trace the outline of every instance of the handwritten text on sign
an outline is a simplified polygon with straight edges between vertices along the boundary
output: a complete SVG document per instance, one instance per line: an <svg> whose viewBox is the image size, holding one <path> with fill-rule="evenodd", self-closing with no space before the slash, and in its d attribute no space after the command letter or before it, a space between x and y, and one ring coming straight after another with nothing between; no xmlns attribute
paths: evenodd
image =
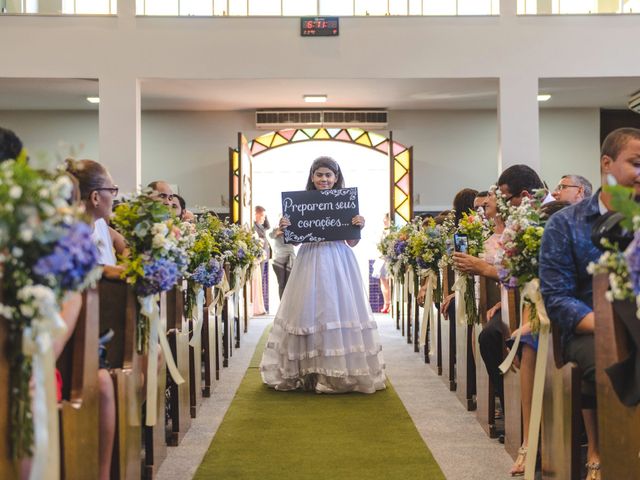
<svg viewBox="0 0 640 480"><path fill-rule="evenodd" d="M346 188L348 189L282 192L282 199L283 215L289 219L292 225L284 231L284 243L300 243L355 239L360 239L360 228L351 224L353 216L359 215L359 209L357 188Z"/></svg>

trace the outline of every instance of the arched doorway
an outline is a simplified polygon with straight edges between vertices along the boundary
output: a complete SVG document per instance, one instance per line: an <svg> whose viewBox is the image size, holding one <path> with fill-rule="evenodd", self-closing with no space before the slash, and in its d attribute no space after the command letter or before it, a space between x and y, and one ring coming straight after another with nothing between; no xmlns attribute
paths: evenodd
<svg viewBox="0 0 640 480"><path fill-rule="evenodd" d="M229 193L230 217L236 223L251 223L251 192L246 190L251 188L251 163L253 158L272 149L303 142L316 141L328 141L345 142L375 150L388 156L390 164L389 173L390 196L389 201L389 210L396 225L401 225L410 221L413 215L413 148L394 141L392 132L386 137L377 133L367 131L360 128L306 128L302 129L288 129L267 133L249 141L239 132L237 149L230 149Z"/></svg>
<svg viewBox="0 0 640 480"><path fill-rule="evenodd" d="M347 185L359 187L360 211L368 221L367 233L354 251L365 280L370 279L369 270L371 261L378 256L376 244L382 233L382 217L385 212L393 212L392 217L397 225L405 224L412 219L412 148L393 141L391 133L388 137L358 128L340 129L319 128L315 129L290 129L267 133L249 141L240 133L238 137L238 149L230 149L230 217L235 222L251 226L253 221L253 207L258 204L266 208L273 225L277 224L281 191L303 190L311 161L319 155L333 156L340 163L345 175ZM377 282L370 285L370 295L374 312L380 308L376 305L382 302ZM270 297L275 302L272 290Z"/></svg>

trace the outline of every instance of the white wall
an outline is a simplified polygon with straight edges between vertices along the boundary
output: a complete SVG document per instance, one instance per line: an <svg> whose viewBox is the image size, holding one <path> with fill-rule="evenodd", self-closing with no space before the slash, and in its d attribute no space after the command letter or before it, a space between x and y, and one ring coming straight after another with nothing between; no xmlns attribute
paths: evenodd
<svg viewBox="0 0 640 480"><path fill-rule="evenodd" d="M640 15L570 16L516 16L515 0L501 0L499 17L376 17L342 18L339 38L300 38L298 18L149 18L135 17L135 1L120 2L117 16L91 17L0 16L0 44L4 45L1 76L22 78L95 78L99 80L104 120L100 125L100 148L103 162L112 168L114 174L123 177L123 186L130 188L141 180L137 161L140 142L136 108L123 108L123 103L135 105L139 97L139 80L147 78L204 79L279 78L499 78L501 87L499 105L509 126L519 119L526 128L500 128L502 160L506 166L520 160L539 166L537 116L533 98L539 78L640 76L640 64L635 62ZM517 145L528 145L519 156Z"/></svg>
<svg viewBox="0 0 640 480"><path fill-rule="evenodd" d="M600 185L599 165L600 151L600 113L598 109L541 109L540 114L540 136L541 170L545 179L551 188L555 186L562 175L571 174L580 174L592 182L595 191Z"/></svg>
<svg viewBox="0 0 640 480"><path fill-rule="evenodd" d="M497 179L497 118L495 110L472 111L391 111L389 128L398 142L414 147L415 174L414 184L417 206L424 209L437 209L449 206L454 195L462 187L485 189ZM153 180L164 179L177 185L189 205L221 207L221 195L228 198L228 148L237 145L237 131L243 131L250 140L265 132L255 130L253 112L197 112L149 111L142 114L142 183L146 184ZM598 109L543 109L540 115L541 174L551 187L565 173L580 173L598 185L599 113ZM33 155L41 150L53 157L59 150L62 157L69 153L68 147L58 148L61 141L76 147L84 145L78 156L99 159L97 113L77 111L26 111L16 112L0 111L0 125L15 129ZM113 171L115 183L125 182Z"/></svg>

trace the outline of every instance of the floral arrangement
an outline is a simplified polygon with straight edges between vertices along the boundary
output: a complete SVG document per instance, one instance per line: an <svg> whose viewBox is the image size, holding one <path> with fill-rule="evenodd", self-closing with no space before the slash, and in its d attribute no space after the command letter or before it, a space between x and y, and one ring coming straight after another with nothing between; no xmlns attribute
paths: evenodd
<svg viewBox="0 0 640 480"><path fill-rule="evenodd" d="M399 228L394 226L390 228L389 234L381 241L378 247L389 266L390 271L395 275L404 275L408 268L416 264L416 259L411 257L409 249L409 240L413 234L417 227L415 221L406 224Z"/></svg>
<svg viewBox="0 0 640 480"><path fill-rule="evenodd" d="M445 239L442 228L436 225L434 219L430 217L425 223L418 217L414 222L415 227L411 232L408 242L408 247L410 258L415 260L415 265L419 274L429 270L437 272L441 260L446 251L446 246Z"/></svg>
<svg viewBox="0 0 640 480"><path fill-rule="evenodd" d="M484 251L484 242L488 239L491 234L491 228L489 223L485 217L472 210L468 212L463 213L458 225L456 232L457 233L466 235L468 239L468 254L477 257Z"/></svg>
<svg viewBox="0 0 640 480"><path fill-rule="evenodd" d="M3 287L0 314L6 319L8 326L8 354L11 370L9 390L10 406L10 439L13 458L21 458L31 454L34 440L32 402L29 390L29 382L32 375L32 360L35 355L45 355L46 345L66 328L60 316L61 303L66 292L81 291L100 278L101 268L97 265L98 253L91 237L91 227L85 223L81 206L73 204L73 184L70 178L61 172L47 172L35 170L28 165L25 154L16 159L0 163L0 275Z"/></svg>
<svg viewBox="0 0 640 480"><path fill-rule="evenodd" d="M112 221L119 232L126 238L130 251L129 256L121 259L125 268L123 276L134 288L139 297L144 297L170 290L186 272L189 262L188 253L196 237L191 231L189 226L178 221L168 207L143 193L120 204L116 207ZM137 325L137 348L141 353L147 350L149 330L148 318L139 314Z"/></svg>
<svg viewBox="0 0 640 480"><path fill-rule="evenodd" d="M439 263L439 268L445 268L453 264L452 254L454 250L453 245L453 236L457 227L455 221L455 210L450 210L445 217L444 220L440 226L440 231L445 243L445 251Z"/></svg>
<svg viewBox="0 0 640 480"><path fill-rule="evenodd" d="M602 240L604 251L597 263L591 263L588 268L589 273L608 273L610 288L606 295L607 300L611 302L615 300L635 300L638 307L636 315L640 320L640 205L633 198L633 189L620 186L605 186L604 190L612 195L612 207L625 216L621 226L635 232L633 239L623 253L618 245L605 239Z"/></svg>
<svg viewBox="0 0 640 480"><path fill-rule="evenodd" d="M222 221L213 215L209 214L201 218L198 228L208 230L212 236L217 246L219 252L218 260L222 265L229 263L230 269L234 274L230 276L229 281L232 288L235 286L236 277L240 278L247 272L251 273L251 266L255 263L263 261L265 257L262 241L252 232L236 224L231 224Z"/></svg>
<svg viewBox="0 0 640 480"><path fill-rule="evenodd" d="M524 197L519 207L507 205L508 211L503 207L501 215L506 215L505 226L496 260L501 264L498 273L501 283L508 288L516 288L523 289L525 285L538 277L539 257L540 248L546 220L541 212L542 200L546 194L545 190L540 190L532 197ZM529 306L529 318L532 332L537 333L540 325L536 307L529 299L523 299ZM498 204L505 204L504 199L497 189Z"/></svg>
<svg viewBox="0 0 640 480"><path fill-rule="evenodd" d="M505 229L501 239L498 260L502 263L499 272L500 281L509 288L521 287L533 279L538 277L538 260L541 241L544 230L544 222L540 210L541 202L536 198L524 198L520 206L512 208L509 216L505 222Z"/></svg>
<svg viewBox="0 0 640 480"><path fill-rule="evenodd" d="M475 211L471 210L468 212L464 212L458 224L456 233L467 235L468 247L467 253L478 258L484 249L484 243L489 237L491 233L490 225L484 216ZM466 316L468 324L478 323L480 320L475 299L475 285L472 276L464 275L461 281L466 281L466 287L464 290L464 299Z"/></svg>
<svg viewBox="0 0 640 480"><path fill-rule="evenodd" d="M193 309L196 304L196 298L198 285L207 288L217 285L222 281L224 273L223 266L220 260L221 252L212 232L207 228L207 224L202 221L196 224L195 238L191 247L190 252L187 278L188 282L187 292L185 304L185 317L192 318Z"/></svg>

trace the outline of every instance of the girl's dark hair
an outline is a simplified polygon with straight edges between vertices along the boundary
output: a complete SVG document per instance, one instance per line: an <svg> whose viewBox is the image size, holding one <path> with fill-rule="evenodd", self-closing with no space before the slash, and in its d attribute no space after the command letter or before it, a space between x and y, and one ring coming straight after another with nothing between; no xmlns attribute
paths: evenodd
<svg viewBox="0 0 640 480"><path fill-rule="evenodd" d="M328 168L336 175L336 181L332 188L333 189L339 189L344 188L344 178L337 162L333 158L326 156L322 156L315 159L310 168L310 170L306 190L316 190L315 186L313 183L313 173L320 168Z"/></svg>
<svg viewBox="0 0 640 480"><path fill-rule="evenodd" d="M13 131L0 127L0 162L11 159L17 159L22 150L23 145L20 139Z"/></svg>
<svg viewBox="0 0 640 480"><path fill-rule="evenodd" d="M473 206L475 198L479 191L469 188L465 188L458 192L454 198L453 203L453 208L455 211L455 222L457 226L462 217L462 213L466 213L470 210L473 210Z"/></svg>
<svg viewBox="0 0 640 480"><path fill-rule="evenodd" d="M81 200L87 200L93 191L104 186L108 173L104 166L95 161L87 159L79 160L68 159L65 161L67 172L77 179L80 190L80 196Z"/></svg>

